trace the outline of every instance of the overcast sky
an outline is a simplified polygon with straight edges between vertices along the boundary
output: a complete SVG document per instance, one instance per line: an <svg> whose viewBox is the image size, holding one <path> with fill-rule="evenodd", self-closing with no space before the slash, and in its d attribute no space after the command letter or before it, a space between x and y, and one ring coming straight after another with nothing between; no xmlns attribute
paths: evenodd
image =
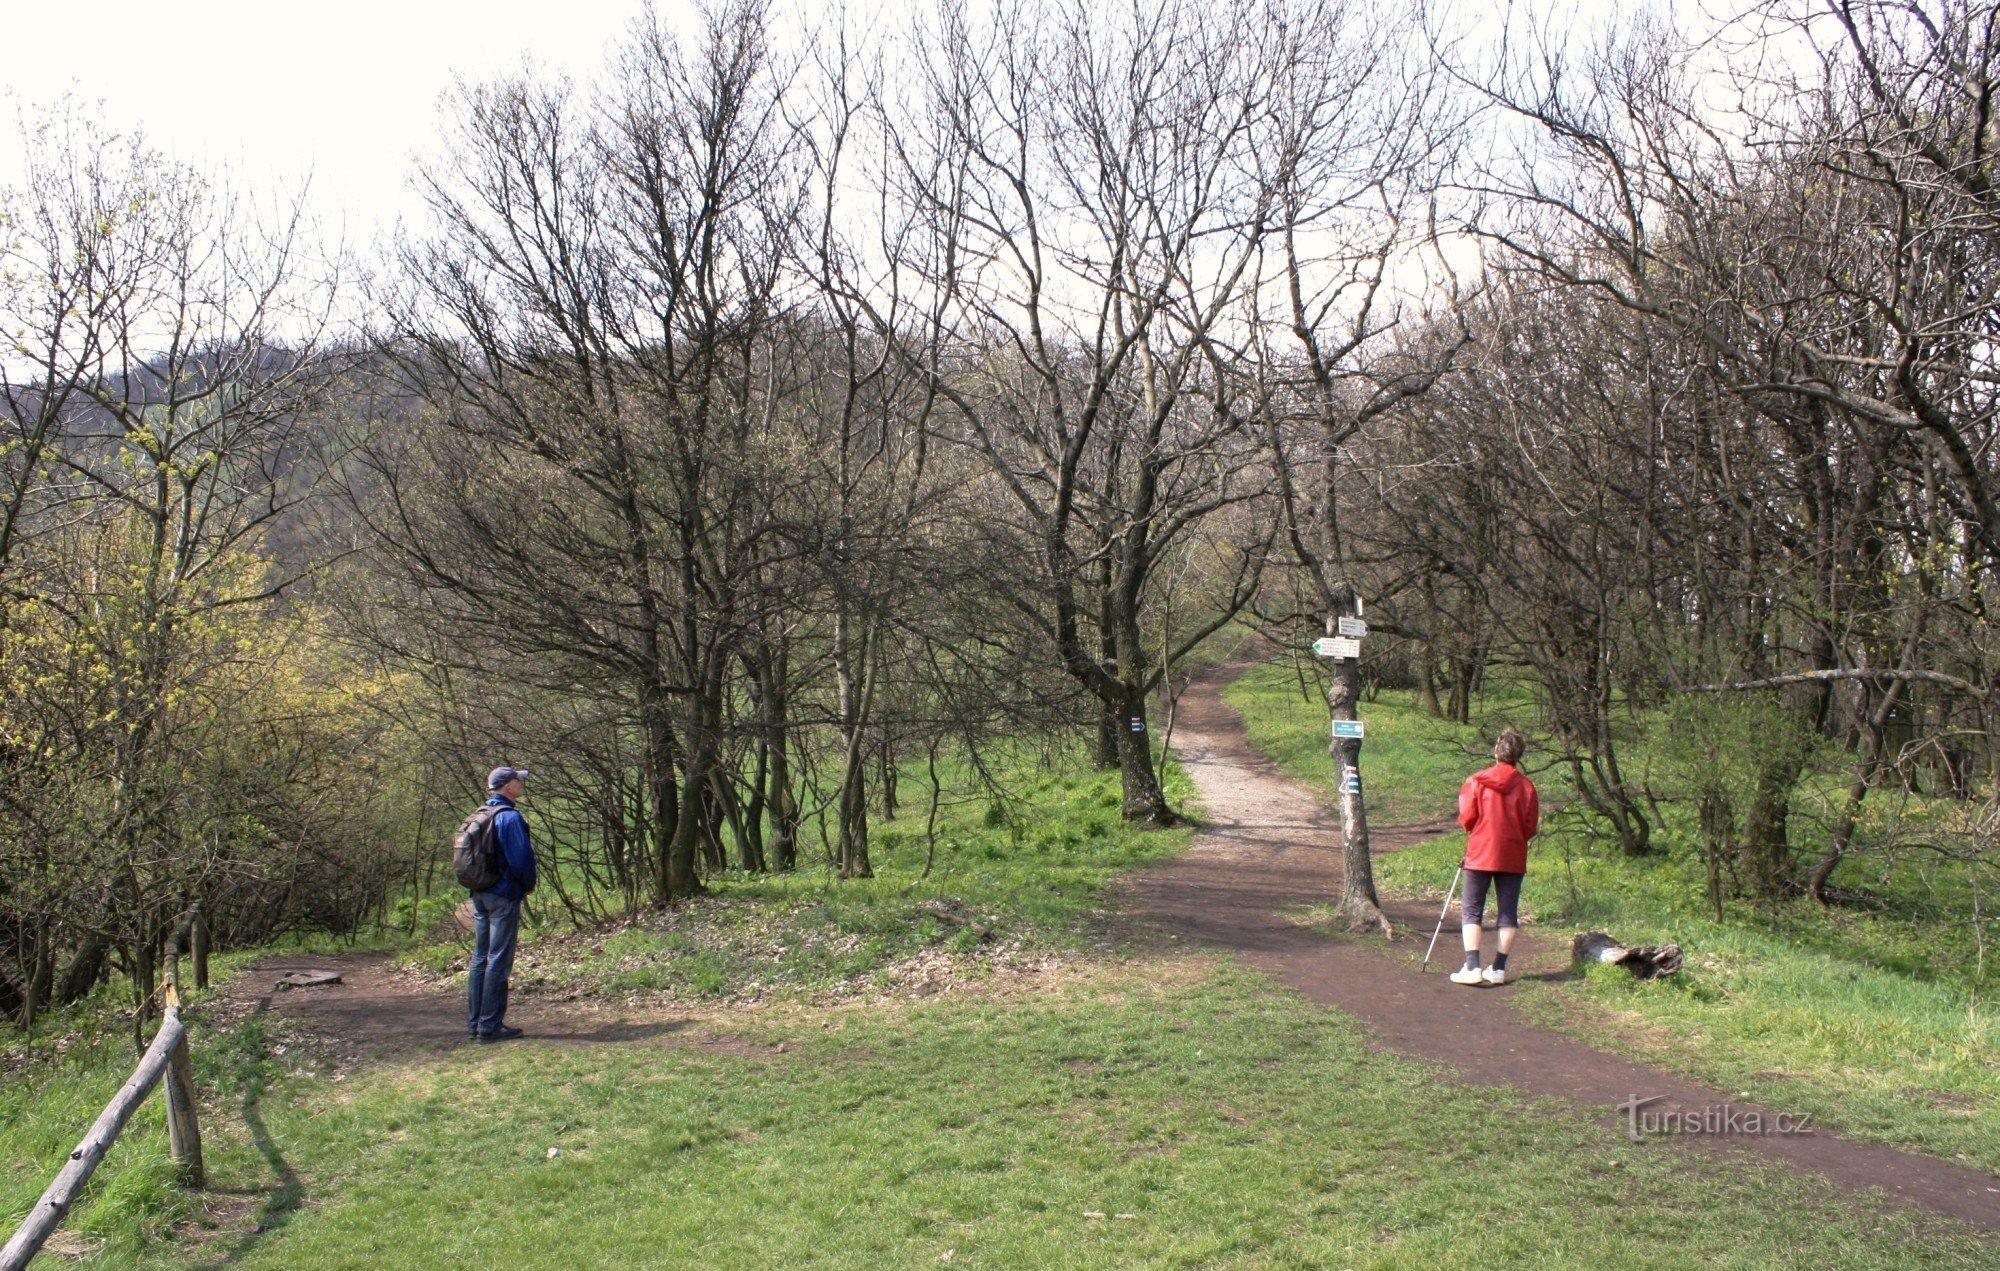
<svg viewBox="0 0 2000 1271"><path fill-rule="evenodd" d="M438 134L436 99L458 73L478 79L518 67L527 55L546 65L587 73L641 10L641 0L356 0L340 5L298 5L240 0L72 0L0 0L0 31L6 35L0 78L10 96L0 128L0 182L12 175L19 143L12 117L21 105L45 105L69 91L85 102L102 101L107 124L142 127L157 147L204 168L226 166L260 187L273 178L292 183L311 173L315 201L327 216L344 214L348 243L359 246L412 205L403 188L410 155ZM683 0L657 0L656 9L671 21L685 21L691 7Z"/></svg>

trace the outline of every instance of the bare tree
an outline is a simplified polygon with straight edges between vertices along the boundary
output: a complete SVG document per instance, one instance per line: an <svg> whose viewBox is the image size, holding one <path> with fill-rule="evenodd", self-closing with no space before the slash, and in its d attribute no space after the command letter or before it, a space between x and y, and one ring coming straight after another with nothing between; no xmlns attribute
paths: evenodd
<svg viewBox="0 0 2000 1271"><path fill-rule="evenodd" d="M652 897L665 902L698 890L697 854L715 846L729 690L744 642L761 617L745 610L784 496L770 422L795 390L776 351L805 171L780 107L762 5L744 2L711 13L699 38L683 48L652 14L638 22L603 93L593 102L568 83L530 78L461 90L455 161L423 178L438 232L402 249L408 291L397 300L390 344L437 422L422 438L383 438L376 467L395 497L369 512L407 585L491 651L486 674L525 674L555 691L585 675L615 676L642 738Z"/></svg>
<svg viewBox="0 0 2000 1271"><path fill-rule="evenodd" d="M1002 596L1045 635L1065 671L1094 698L1116 746L1127 818L1165 824L1175 819L1160 788L1147 726L1147 697L1162 676L1140 623L1160 562L1210 515L1263 494L1233 355L1217 337L1241 307L1247 273L1268 222L1263 190L1250 180L1247 125L1261 105L1254 17L1248 8L1173 4L1111 23L1081 5L1008 5L984 19L947 6L922 49L925 93L897 129L898 192L933 242L906 259L937 306L911 351L951 410L950 437L982 458L1037 568L1028 586ZM1237 580L1231 598L1167 657L1171 659L1240 609L1262 567L1263 535L1255 530L1224 547L1221 568Z"/></svg>
<svg viewBox="0 0 2000 1271"><path fill-rule="evenodd" d="M1370 424L1431 387L1464 340L1430 347L1393 339L1405 306L1391 271L1421 271L1424 239L1423 209L1450 159L1448 101L1437 73L1385 51L1412 47L1410 14L1365 15L1340 5L1309 4L1293 7L1269 35L1270 106L1255 149L1271 227L1260 253L1253 336L1260 352L1258 403L1291 563L1304 584L1305 611L1273 616L1289 636L1307 622L1328 637L1364 612L1352 549L1341 528L1341 470ZM1357 719L1361 680L1358 658L1335 659L1328 689L1331 757L1340 775L1344 877L1340 908L1349 928L1389 928L1374 889L1360 761L1363 742L1338 726Z"/></svg>

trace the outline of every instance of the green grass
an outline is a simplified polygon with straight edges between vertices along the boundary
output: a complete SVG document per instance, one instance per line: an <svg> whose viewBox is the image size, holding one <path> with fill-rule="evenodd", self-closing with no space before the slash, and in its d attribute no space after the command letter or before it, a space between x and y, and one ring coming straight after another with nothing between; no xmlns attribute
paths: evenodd
<svg viewBox="0 0 2000 1271"><path fill-rule="evenodd" d="M1544 773L1545 832L1535 845L1521 905L1557 945L1573 931L1604 930L1631 944L1681 943L1689 957L1676 977L1645 985L1612 968L1516 997L1542 1021L1782 1110L1812 1112L1828 1130L2000 1170L2000 1028L1976 967L1964 874L1913 859L1873 878L1875 909L1827 911L1807 899L1753 905L1734 899L1717 922L1707 901L1704 869L1685 807L1669 803L1656 854L1634 861L1593 835L1580 810L1549 811L1565 797L1560 777ZM1459 783L1480 761L1478 742L1491 728L1461 729L1429 719L1405 694L1388 693L1362 710L1370 729L1363 762L1376 824L1449 812ZM1252 671L1226 694L1245 714L1252 738L1287 771L1330 797L1323 707L1301 701L1290 668L1266 665ZM1456 833L1376 861L1378 887L1438 903L1464 848ZM1661 761L1637 738L1630 752L1636 766ZM1519 702L1501 708L1527 721Z"/></svg>
<svg viewBox="0 0 2000 1271"><path fill-rule="evenodd" d="M1029 953L1075 953L1102 943L1102 886L1126 868L1184 849L1188 832L1138 829L1122 820L1118 775L1059 764L1043 769L1025 757L1015 757L1004 802L955 779L939 812L934 853L925 834L926 804L913 793L896 821L875 820L871 833L872 878L839 881L825 865L809 865L788 875L727 873L706 879L710 895L688 905L619 918L607 926L577 932L543 902L516 964L516 987L526 994L552 987L611 995L649 993L722 999L811 994L895 977L911 959L936 951L959 956L973 969L985 961ZM462 970L468 943L452 940L416 946L404 959L437 972ZM1191 786L1175 767L1165 774L1169 796L1179 804L1191 797Z"/></svg>
<svg viewBox="0 0 2000 1271"><path fill-rule="evenodd" d="M1122 869L1184 848L1187 831L1141 831L1122 822L1117 774L1085 771L1063 755L1045 764L1039 752L1010 757L1008 798L998 801L956 779L940 811L935 854L929 852L921 800L911 802L897 821L874 820L872 879L837 881L827 869L810 865L789 876L725 875L709 879L712 896L664 914L656 912L578 933L543 896L517 962L516 992L577 991L619 998L736 999L869 992L917 961L946 956L962 979L1022 955L1078 952L1103 947L1102 887ZM4 1053L6 1081L0 1092L0 1221L18 1222L136 1059L121 984L108 987L71 1010L47 1016L32 1039L13 1034ZM106 1244L109 1257L144 1246L191 1211L167 1164L163 1117L156 1098L128 1128L65 1229ZM215 958L217 983L243 963L276 952L390 949L417 965L462 972L466 942L429 940L463 894L450 889L417 902L416 938L394 929L351 941L310 934ZM238 1049L195 1046L199 1074L216 1096L240 1105L263 1076L242 1072ZM1184 802L1192 787L1171 767L1166 776L1170 796ZM197 1037L207 1032L196 996L191 1012Z"/></svg>
<svg viewBox="0 0 2000 1271"><path fill-rule="evenodd" d="M1412 823L1455 814L1457 787L1484 752L1480 731L1437 720L1409 706L1406 694L1384 692L1374 701L1363 701L1356 710L1367 729L1360 763L1371 824ZM1273 662L1254 667L1224 691L1224 698L1244 715L1252 741L1288 774L1312 787L1330 806L1337 798L1338 776L1328 755L1329 725L1323 687L1287 663ZM1525 700L1519 705L1525 720Z"/></svg>
<svg viewBox="0 0 2000 1271"><path fill-rule="evenodd" d="M118 1145L70 1230L98 1242L98 1265L214 1264L422 1267L474 1260L534 1266L973 1264L999 1266L1425 1266L1490 1259L1562 1267L1989 1265L1991 1248L1922 1215L1879 1210L1823 1183L1749 1161L1692 1156L1668 1141L1629 1144L1573 1110L1494 1089L1467 1090L1425 1066L1374 1050L1361 1026L1228 964L1192 957L1142 959L1108 947L1098 915L1105 881L1186 841L1122 826L1113 778L1054 768L1026 780L1009 808L966 799L947 810L931 878L925 879L920 815L881 828L874 880L836 884L822 874L716 880L717 898L676 912L701 919L533 940L547 949L546 983L629 1000L630 1042L472 1049L355 1072L257 1018L226 1028L195 1009L211 1191L199 1205L171 1186L157 1098ZM72 1016L46 1029L0 1093L0 1217L22 1214L132 1061L129 1043L96 1042L116 1021ZM1721 930L1681 982L1643 987L1600 974L1544 998L1547 1009L1687 1020L1705 1056L1753 1020L1801 1031L1774 1008L1821 998L1776 978L1828 953L1788 944L1733 963ZM1034 991L828 1002L821 990L878 984L910 958L949 956L976 965L995 946L1074 954ZM1888 981L1857 981L1840 1003L1880 1012L1842 1033L1833 1009L1796 1071L1943 1038L1948 1020L1922 1020ZM1992 1127L1951 1098L1927 1112L1889 1094L1885 1137L1947 1151ZM1436 893L1458 848L1445 839L1383 861L1385 880ZM732 1048L676 1044L690 999L743 1043ZM1567 869L1532 876L1527 906L1547 916L1570 904ZM1924 1055L1943 1091L1973 1085L1973 1069L1941 1042ZM1414 797L1429 779L1412 758L1370 779ZM1663 859L1634 895L1682 897L1688 883ZM1571 864L1586 897L1625 863L1586 858ZM1820 1111L1803 1094L1761 1097L1785 1110ZM1406 758L1422 754L1423 721L1409 721ZM1867 1105L1849 1097L1821 1118L1857 1117ZM1428 771L1462 771L1441 752Z"/></svg>
<svg viewBox="0 0 2000 1271"><path fill-rule="evenodd" d="M1242 973L1181 960L1079 974L1057 996L767 1013L742 1024L756 1046L737 1056L646 1041L581 1049L466 1050L426 1067L378 1070L339 1086L289 1079L263 1100L268 1139L300 1183L261 1235L227 1234L202 1256L226 1251L249 1266L421 1267L476 1261L531 1266L975 1265L1008 1267L1465 1265L1474 1249L1501 1250L1517 1265L1638 1267L1823 1265L1836 1255L1844 1266L1980 1265L1985 1248L1913 1216L1876 1211L1825 1185L1745 1163L1701 1163L1668 1142L1624 1143L1577 1114L1490 1090L1442 1100L1432 1071L1372 1049L1359 1026ZM238 1185L287 1189L269 1157L237 1152L226 1163Z"/></svg>
<svg viewBox="0 0 2000 1271"><path fill-rule="evenodd" d="M1899 941L1868 929L1876 920L1828 917L1787 905L1780 916L1731 914L1718 924L1703 909L1699 869L1691 862L1664 858L1639 861L1571 851L1565 863L1559 841L1532 859L1521 906L1558 947L1573 930L1602 929L1631 944L1681 943L1689 957L1682 972L1659 982L1641 983L1616 968L1595 968L1583 979L1518 995L1517 1002L1541 1021L1785 1111L1811 1112L1829 1132L1887 1143L2000 1172L2000 1033L1989 1005L1961 985L1886 966L1878 951ZM1378 884L1387 890L1439 900L1463 849L1463 835L1451 835L1378 861Z"/></svg>
<svg viewBox="0 0 2000 1271"><path fill-rule="evenodd" d="M0 1224L10 1236L138 1061L122 996L104 989L65 1011L47 1017L31 1039L15 1032L0 1062ZM60 1230L99 1246L101 1259L113 1265L137 1265L175 1223L199 1211L199 1200L181 1188L169 1157L163 1096L155 1093L138 1109L98 1169L83 1199L65 1220ZM264 1024L253 1019L230 1031L213 1030L200 1004L189 1007L190 1028L203 1042L190 1048L197 1086L209 1092L236 1090L272 1063ZM207 1136L211 1157L228 1139L227 1130Z"/></svg>

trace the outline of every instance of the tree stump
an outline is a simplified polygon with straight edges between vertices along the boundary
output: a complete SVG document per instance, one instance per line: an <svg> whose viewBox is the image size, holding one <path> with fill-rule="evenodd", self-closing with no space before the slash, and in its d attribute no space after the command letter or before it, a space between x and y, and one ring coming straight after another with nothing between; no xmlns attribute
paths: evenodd
<svg viewBox="0 0 2000 1271"><path fill-rule="evenodd" d="M1654 947L1628 947L1601 931L1577 935L1572 942L1572 962L1577 965L1592 961L1621 965L1641 980L1651 980L1677 972L1683 963L1683 953L1679 945L1673 944Z"/></svg>

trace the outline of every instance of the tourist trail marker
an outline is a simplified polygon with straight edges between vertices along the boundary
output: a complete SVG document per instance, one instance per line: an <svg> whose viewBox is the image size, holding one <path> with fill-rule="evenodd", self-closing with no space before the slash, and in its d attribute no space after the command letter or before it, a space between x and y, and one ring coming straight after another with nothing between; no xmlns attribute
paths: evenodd
<svg viewBox="0 0 2000 1271"><path fill-rule="evenodd" d="M1360 641L1354 638L1334 637L1325 637L1315 641L1312 647L1314 652L1318 656L1336 659L1358 659L1360 655Z"/></svg>

